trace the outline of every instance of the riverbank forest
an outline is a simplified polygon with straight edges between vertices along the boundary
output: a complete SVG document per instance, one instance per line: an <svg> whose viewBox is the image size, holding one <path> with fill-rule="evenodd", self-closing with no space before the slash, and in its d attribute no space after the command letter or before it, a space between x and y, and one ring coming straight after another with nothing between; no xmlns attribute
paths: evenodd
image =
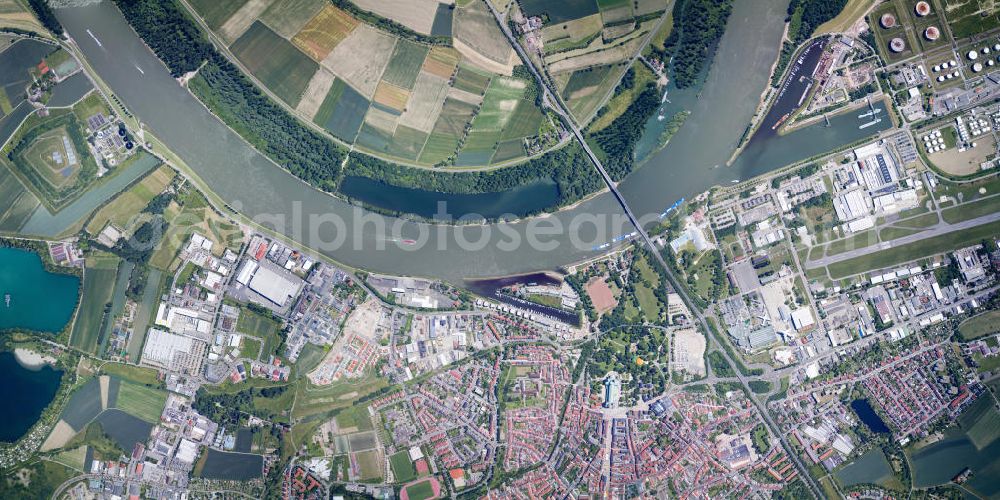
<svg viewBox="0 0 1000 500"><path fill-rule="evenodd" d="M673 12L674 26L672 32L665 41L661 50L654 47L653 54L662 61L672 61L669 68L674 85L680 89L696 86L714 55L715 49L725 30L726 24L732 9L732 0L678 0L674 5Z"/></svg>

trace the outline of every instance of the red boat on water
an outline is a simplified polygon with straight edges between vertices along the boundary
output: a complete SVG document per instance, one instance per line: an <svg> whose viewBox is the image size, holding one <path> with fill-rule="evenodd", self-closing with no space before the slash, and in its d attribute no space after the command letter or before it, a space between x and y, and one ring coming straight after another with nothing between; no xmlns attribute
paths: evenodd
<svg viewBox="0 0 1000 500"><path fill-rule="evenodd" d="M787 120L791 113L787 113L781 117L772 127L772 130L776 130L779 127Z"/></svg>

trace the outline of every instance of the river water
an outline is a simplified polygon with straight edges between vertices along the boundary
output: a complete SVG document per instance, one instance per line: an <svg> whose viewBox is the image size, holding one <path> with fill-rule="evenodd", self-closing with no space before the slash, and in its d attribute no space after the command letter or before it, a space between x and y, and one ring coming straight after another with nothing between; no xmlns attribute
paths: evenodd
<svg viewBox="0 0 1000 500"><path fill-rule="evenodd" d="M600 253L596 247L632 230L615 201L607 192L555 214L512 223L460 227L427 224L374 215L304 184L260 155L203 108L197 100L170 77L168 72L132 31L114 5L107 1L86 6L56 10L57 16L93 66L136 117L180 156L211 189L239 212L344 264L386 273L433 276L448 279L505 275L563 266ZM743 133L769 77L769 69L777 55L787 0L737 0L726 32L702 92L683 103L693 112L669 146L656 154L622 183L621 189L637 214L653 218L680 197L690 197L715 185L749 177L862 137L855 124L846 122L814 132L809 129L748 149L748 159L722 168Z"/></svg>

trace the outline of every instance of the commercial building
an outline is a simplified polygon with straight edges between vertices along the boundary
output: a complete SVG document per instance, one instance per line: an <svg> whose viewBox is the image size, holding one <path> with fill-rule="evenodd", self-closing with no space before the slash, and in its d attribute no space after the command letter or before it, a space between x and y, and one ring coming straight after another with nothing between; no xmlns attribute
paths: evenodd
<svg viewBox="0 0 1000 500"><path fill-rule="evenodd" d="M203 361L208 347L207 343L190 337L169 332L155 328L151 328L148 333L141 361L144 364L162 369L194 375L200 373Z"/></svg>

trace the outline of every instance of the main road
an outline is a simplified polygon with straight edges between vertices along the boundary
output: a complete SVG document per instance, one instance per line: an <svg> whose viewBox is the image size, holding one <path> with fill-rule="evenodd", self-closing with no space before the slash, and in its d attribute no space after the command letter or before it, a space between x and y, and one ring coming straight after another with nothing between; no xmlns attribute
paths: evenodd
<svg viewBox="0 0 1000 500"><path fill-rule="evenodd" d="M571 129L578 142L586 152L593 165L599 172L607 187L614 196L652 254L666 273L673 292L677 293L690 311L694 314L706 335L713 335L704 316L689 297L685 289L679 282L639 220L632 211L628 202L618 189L616 184L605 170L599 158L592 151L579 128L575 124L565 104L549 86L548 81L541 76L516 37L512 33L502 14L496 10L490 1L486 1L499 26L525 64L542 87L547 101L557 106L557 111L561 116L565 125ZM800 475L816 498L823 498L821 491L795 451L772 419L765 405L758 400L749 386L749 379L737 370L737 376L748 397L754 404L772 435L777 437L788 455L794 463ZM723 354L730 366L737 366L726 350L718 351Z"/></svg>

